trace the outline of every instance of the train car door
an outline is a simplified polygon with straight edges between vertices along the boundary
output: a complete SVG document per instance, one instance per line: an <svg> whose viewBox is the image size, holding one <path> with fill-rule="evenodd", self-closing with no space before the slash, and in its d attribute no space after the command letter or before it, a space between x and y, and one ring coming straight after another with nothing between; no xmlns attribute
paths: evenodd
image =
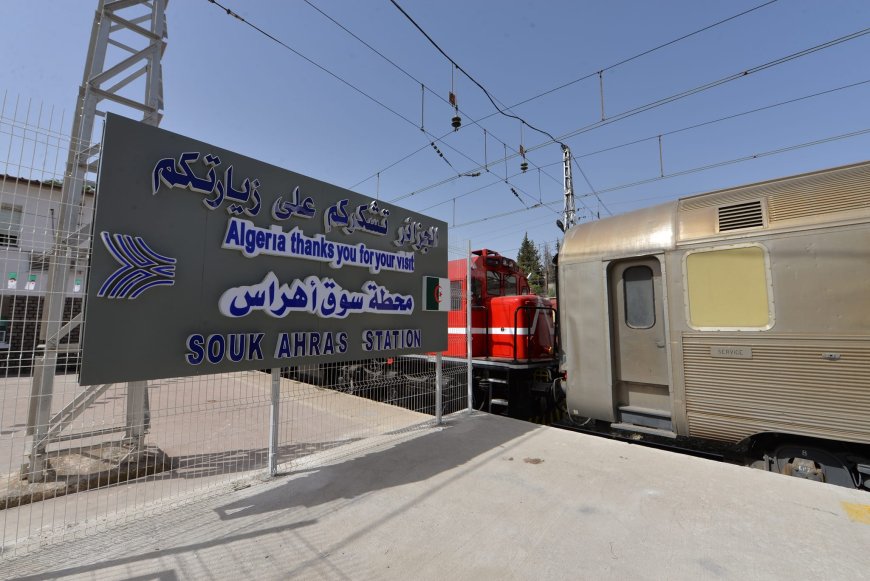
<svg viewBox="0 0 870 581"><path fill-rule="evenodd" d="M671 405L668 368L668 352L666 339L661 270L660 261L652 256L642 258L617 261L610 265L609 274L614 402L617 408L617 416L623 424L636 425L671 431Z"/></svg>

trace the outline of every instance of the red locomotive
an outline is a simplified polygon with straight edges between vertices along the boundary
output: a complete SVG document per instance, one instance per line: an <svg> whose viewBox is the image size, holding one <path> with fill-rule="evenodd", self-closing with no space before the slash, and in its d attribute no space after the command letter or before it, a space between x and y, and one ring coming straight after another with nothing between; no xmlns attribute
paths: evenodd
<svg viewBox="0 0 870 581"><path fill-rule="evenodd" d="M514 260L487 249L472 251L471 270L472 404L475 408L523 419L546 420L546 415L555 410L554 385L557 375L555 301L532 294L526 277ZM429 413L435 414L434 355L424 356L404 356L284 369L285 374L338 390ZM449 413L465 407L466 395L468 311L467 278L468 267L466 258L448 262L448 275L450 282L451 309L448 315L448 349L443 354L443 413Z"/></svg>
<svg viewBox="0 0 870 581"><path fill-rule="evenodd" d="M553 301L530 293L528 280L515 261L488 249L471 252L471 346L474 407L521 418L536 418L553 409L553 384L557 374L555 314ZM448 350L444 355L445 365L466 363L468 323L467 300L467 259L449 261L448 273L451 283L452 308L448 316L449 333Z"/></svg>

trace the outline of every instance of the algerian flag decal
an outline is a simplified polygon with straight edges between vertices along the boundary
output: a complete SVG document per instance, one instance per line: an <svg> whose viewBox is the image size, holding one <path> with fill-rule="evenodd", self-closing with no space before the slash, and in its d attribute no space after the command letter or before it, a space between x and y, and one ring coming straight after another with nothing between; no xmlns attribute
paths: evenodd
<svg viewBox="0 0 870 581"><path fill-rule="evenodd" d="M450 311L450 283L448 278L442 278L426 276L423 280L423 299L424 311Z"/></svg>

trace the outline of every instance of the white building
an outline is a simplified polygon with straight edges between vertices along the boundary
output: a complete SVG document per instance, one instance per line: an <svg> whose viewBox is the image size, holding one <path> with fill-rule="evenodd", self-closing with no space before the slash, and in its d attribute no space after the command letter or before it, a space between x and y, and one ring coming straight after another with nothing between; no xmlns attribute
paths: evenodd
<svg viewBox="0 0 870 581"><path fill-rule="evenodd" d="M0 348L11 355L16 351L18 359L27 360L38 342L38 330L43 299L48 285L49 252L54 244L60 216L61 200L61 185L59 181L40 181L0 174L0 277ZM68 297L64 319L72 310L79 311L85 290L87 263L87 244L83 244L82 249L67 276L65 291ZM87 239L90 235L90 226L93 215L94 195L93 188L88 186L81 207L76 209L77 221ZM9 367L15 366L10 359Z"/></svg>

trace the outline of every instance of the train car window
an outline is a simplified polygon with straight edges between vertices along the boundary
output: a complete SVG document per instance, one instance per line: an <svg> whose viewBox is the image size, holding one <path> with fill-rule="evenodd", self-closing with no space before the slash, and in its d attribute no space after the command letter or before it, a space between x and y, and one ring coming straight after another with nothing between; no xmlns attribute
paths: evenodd
<svg viewBox="0 0 870 581"><path fill-rule="evenodd" d="M455 311L462 310L463 301L462 290L462 285L461 281L451 281L450 286L450 310Z"/></svg>
<svg viewBox="0 0 870 581"><path fill-rule="evenodd" d="M685 264L689 324L696 329L761 329L771 327L773 319L769 293L769 278L764 248L759 245L718 250L698 251L687 254Z"/></svg>
<svg viewBox="0 0 870 581"><path fill-rule="evenodd" d="M647 329L655 326L655 314L653 272L648 266L635 266L625 269L623 274L625 309L625 320L627 325L632 328Z"/></svg>
<svg viewBox="0 0 870 581"><path fill-rule="evenodd" d="M504 290L504 295L511 295L518 294L517 281L517 277L514 273L505 275Z"/></svg>
<svg viewBox="0 0 870 581"><path fill-rule="evenodd" d="M486 290L487 296L502 296L501 281L501 276L499 273L492 271L487 271L486 276Z"/></svg>

